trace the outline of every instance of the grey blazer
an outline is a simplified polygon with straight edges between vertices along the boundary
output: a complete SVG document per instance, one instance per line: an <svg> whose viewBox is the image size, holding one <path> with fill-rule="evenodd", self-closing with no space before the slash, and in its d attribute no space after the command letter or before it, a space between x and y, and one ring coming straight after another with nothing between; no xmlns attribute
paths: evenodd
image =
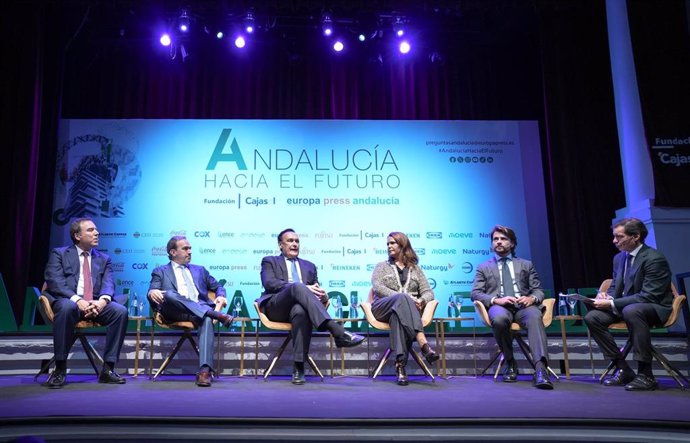
<svg viewBox="0 0 690 443"><path fill-rule="evenodd" d="M472 290L471 295L473 301L479 300L488 308L490 307L492 298L500 296L501 288L501 279L496 257L480 264L477 268ZM539 277L534 266L531 261L512 256L514 273L520 295L535 297L537 306L544 300L544 294Z"/></svg>

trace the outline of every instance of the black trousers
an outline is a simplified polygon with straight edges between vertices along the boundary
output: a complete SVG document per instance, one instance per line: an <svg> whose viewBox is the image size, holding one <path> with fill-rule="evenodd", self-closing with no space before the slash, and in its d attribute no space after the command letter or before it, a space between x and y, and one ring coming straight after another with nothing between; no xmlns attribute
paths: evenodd
<svg viewBox="0 0 690 443"><path fill-rule="evenodd" d="M292 283L262 303L265 314L270 320L280 322L288 322L292 324L293 358L295 362L305 362L308 353L313 329L315 327L319 330L323 330L326 322L331 318L322 302L302 283Z"/></svg>
<svg viewBox="0 0 690 443"><path fill-rule="evenodd" d="M377 297L372 304L372 313L377 320L389 323L390 327L390 346L396 357L405 364L408 362L410 348L415 339L417 333L423 331L421 316L414 301L409 295L402 293L398 293L385 297Z"/></svg>
<svg viewBox="0 0 690 443"><path fill-rule="evenodd" d="M653 306L648 303L634 303L623 308L620 316L610 311L592 309L585 315L584 319L593 337L599 346L605 358L612 360L623 358L619 348L608 328L610 324L622 321L626 323L631 341L634 360L650 363L654 360L651 352L652 346L650 329L663 323L662 322Z"/></svg>

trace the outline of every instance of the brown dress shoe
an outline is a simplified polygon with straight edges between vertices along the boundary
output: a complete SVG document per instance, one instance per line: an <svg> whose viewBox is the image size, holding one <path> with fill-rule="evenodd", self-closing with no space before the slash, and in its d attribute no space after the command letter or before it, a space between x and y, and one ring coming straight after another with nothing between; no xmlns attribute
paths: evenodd
<svg viewBox="0 0 690 443"><path fill-rule="evenodd" d="M210 370L209 370L205 368L199 371L196 375L196 379L195 383L197 386L204 387L210 387L211 385L212 379L211 375Z"/></svg>

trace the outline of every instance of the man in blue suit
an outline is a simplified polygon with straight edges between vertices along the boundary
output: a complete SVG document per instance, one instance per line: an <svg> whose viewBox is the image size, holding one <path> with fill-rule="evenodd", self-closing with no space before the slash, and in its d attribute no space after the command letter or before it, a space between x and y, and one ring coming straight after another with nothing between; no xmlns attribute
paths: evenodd
<svg viewBox="0 0 690 443"><path fill-rule="evenodd" d="M111 261L107 255L98 251L99 233L93 221L87 217L74 220L70 227L70 236L74 245L52 249L45 271L46 289L44 293L51 301L51 305L54 312L53 336L56 365L46 384L50 389L62 388L66 382L66 361L74 340L74 331L76 323L85 319L92 320L107 326L104 363L98 379L99 383L124 384L126 380L116 373L114 369L125 337L128 318L127 309L113 300L114 290Z"/></svg>
<svg viewBox="0 0 690 443"><path fill-rule="evenodd" d="M496 256L478 266L472 289L472 300L481 302L487 308L494 336L506 361L506 367L503 377L503 382L513 382L517 380L518 371L513 355L511 324L516 321L522 328L527 330L529 344L535 364L534 386L540 389L554 389L547 372L547 339L543 323L540 305L545 297L540 280L532 262L515 256L517 241L515 231L508 227L497 225L491 231L492 248Z"/></svg>
<svg viewBox="0 0 690 443"><path fill-rule="evenodd" d="M148 293L153 309L159 311L168 321L191 321L200 326L198 333L200 352L199 370L196 376L196 386L207 387L211 385L213 366L213 320L217 320L226 327L232 323L232 317L214 309L214 305L220 307L227 304L225 290L204 267L191 264L192 248L185 236L173 236L167 243L167 249L170 262L153 270ZM216 293L215 301L209 300L209 290Z"/></svg>
<svg viewBox="0 0 690 443"><path fill-rule="evenodd" d="M673 294L671 288L671 271L667 260L660 252L644 244L649 231L640 219L628 218L615 223L613 227L613 242L620 252L613 258L613 281L607 292L598 294L594 302L594 307L586 315L584 319L605 358L610 359L617 369L613 376L604 381L604 386L624 386L627 391L644 391L656 389L657 383L652 372L652 346L650 328L663 325L672 312ZM639 366L637 376L629 367L608 328L610 324L624 320L629 331L634 358Z"/></svg>
<svg viewBox="0 0 690 443"><path fill-rule="evenodd" d="M364 342L364 337L345 331L342 325L332 320L325 307L328 297L326 292L319 285L316 266L311 262L298 258L300 245L299 237L293 229L285 229L278 234L278 243L281 253L277 256L268 256L263 258L261 264L261 280L265 291L257 301L260 307L270 320L280 322L290 322L292 327L294 365L292 383L298 385L305 384L304 363L308 354L312 331L314 327L321 331L328 330L333 336L338 347L352 347Z"/></svg>

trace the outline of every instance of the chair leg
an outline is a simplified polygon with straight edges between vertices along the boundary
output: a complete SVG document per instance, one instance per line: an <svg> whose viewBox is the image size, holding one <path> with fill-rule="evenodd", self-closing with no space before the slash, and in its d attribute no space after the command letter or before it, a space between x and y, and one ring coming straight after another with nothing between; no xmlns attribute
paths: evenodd
<svg viewBox="0 0 690 443"><path fill-rule="evenodd" d="M499 351L497 351L493 358L487 366L483 369L479 375L480 376L484 376L487 370L493 366L495 362L500 358L498 357L502 357L502 354L499 349Z"/></svg>
<svg viewBox="0 0 690 443"><path fill-rule="evenodd" d="M536 367L529 345L523 340L522 336L516 334L515 339L522 351L528 361L534 370ZM558 376L547 363L546 368L548 373L552 376L558 381L560 380L559 376Z"/></svg>
<svg viewBox="0 0 690 443"><path fill-rule="evenodd" d="M497 356L498 360L498 364L497 364L494 376L494 380L496 380L500 371L504 361L505 361L505 357L503 353L500 351L498 351Z"/></svg>
<svg viewBox="0 0 690 443"><path fill-rule="evenodd" d="M685 390L686 388L685 384L680 380L682 380L690 386L690 382L681 372L676 369L664 355L658 352L656 348L652 347L652 354L659 362L669 374L676 382L682 390Z"/></svg>
<svg viewBox="0 0 690 443"><path fill-rule="evenodd" d="M102 368L104 363L103 359L93 346L84 335L80 334L79 333L78 337L87 356L93 368L97 375L100 373L100 368Z"/></svg>
<svg viewBox="0 0 690 443"><path fill-rule="evenodd" d="M392 351L391 348L387 348L386 350L379 361L379 362L374 372L372 379L374 379L378 376L390 355Z"/></svg>
<svg viewBox="0 0 690 443"><path fill-rule="evenodd" d="M269 366L264 372L264 381L267 381L267 377L269 376L275 365L281 356L292 338L291 333L288 334L284 341L279 348L273 358Z"/></svg>
<svg viewBox="0 0 690 443"><path fill-rule="evenodd" d="M628 339L625 344L621 349L622 358L624 361L627 356L632 348L632 343L630 339ZM614 361L611 361L604 372L599 379L599 383L602 384L605 378L615 367Z"/></svg>
<svg viewBox="0 0 690 443"><path fill-rule="evenodd" d="M199 354L198 347L192 337L190 332L185 332L179 339L172 351L164 361L161 365L152 379L155 381L159 375L163 373L169 364L178 352L186 340L189 340L197 355Z"/></svg>
<svg viewBox="0 0 690 443"><path fill-rule="evenodd" d="M324 381L324 377L322 373L311 356L307 354L307 359L308 363L314 372L320 377L322 382Z"/></svg>
<svg viewBox="0 0 690 443"><path fill-rule="evenodd" d="M36 382L41 374L48 373L50 367L55 363L55 359L54 355L53 355L50 360L43 364L40 369L38 373L36 374L34 378L34 382Z"/></svg>
<svg viewBox="0 0 690 443"><path fill-rule="evenodd" d="M435 378L425 363L421 358L417 352L412 349L409 350L409 351L413 358L418 364L426 375L428 375L433 380L431 381L435 383Z"/></svg>

